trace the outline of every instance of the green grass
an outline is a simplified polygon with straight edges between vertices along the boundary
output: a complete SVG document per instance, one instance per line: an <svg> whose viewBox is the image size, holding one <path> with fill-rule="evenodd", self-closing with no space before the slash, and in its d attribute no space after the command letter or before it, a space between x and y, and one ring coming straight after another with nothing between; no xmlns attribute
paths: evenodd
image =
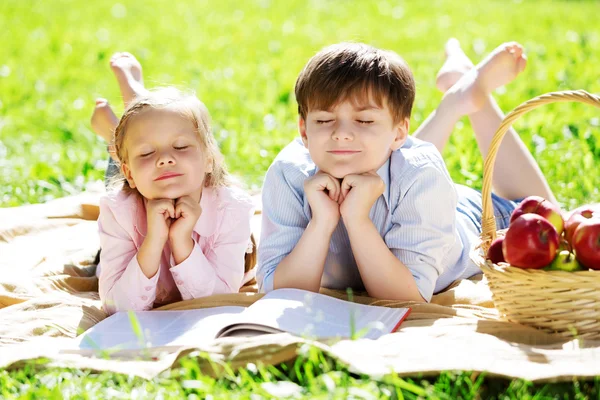
<svg viewBox="0 0 600 400"><path fill-rule="evenodd" d="M212 113L215 132L232 172L241 177L251 189L259 188L264 173L274 155L296 135L296 105L293 98L294 79L307 59L323 46L343 40L363 41L401 53L415 73L418 90L411 126L415 129L437 105L442 95L434 88L434 76L442 61L442 45L449 36L459 37L468 55L476 61L503 41L517 40L526 46L529 60L527 71L495 97L506 112L539 93L577 88L599 93L600 36L594 16L600 11L597 1L444 1L420 2L324 0L195 1L185 2L151 0L116 3L97 0L75 1L3 0L0 5L0 90L0 207L5 207L45 201L83 190L88 183L102 179L106 156L103 142L90 131L89 120L95 97L108 97L118 113L122 111L117 87L107 62L114 51L129 50L142 61L147 86L171 84L195 89ZM292 380L301 386L300 393L309 397L350 396L361 397L362 390L377 397L395 394L399 381L375 382L351 375L335 365L326 368L311 360L307 365L315 376L309 379L282 367L257 374L243 371L217 381L197 376L191 360L169 375L148 382L112 374L95 375L81 371L46 370L37 374L29 367L17 372L0 372L0 396L55 397L61 392L85 398L84 389L93 397L108 397L137 388L139 394L162 392L165 398L177 393L222 396L227 389L244 398L247 389L261 387L261 381ZM520 119L517 127L565 208L600 200L596 171L600 153L600 117L597 109L577 104L548 105ZM560 397L599 398L598 380L588 385L581 383L535 386L523 381L471 380L469 373L445 374L426 383L415 377L412 381L432 396L475 398L489 392L498 398L551 398L554 392ZM454 180L480 188L483 165L467 119L456 128L444 155ZM200 379L199 390L184 383Z"/></svg>
<svg viewBox="0 0 600 400"><path fill-rule="evenodd" d="M411 399L424 398L449 399L598 399L600 395L600 376L590 381L578 381L550 384L535 384L521 380L508 381L465 372L445 372L434 378L415 377L403 379L391 374L377 380L352 374L343 366L314 348L308 348L292 363L266 367L250 364L244 369L233 371L224 364L214 366L226 370L219 379L215 379L201 372L198 367L197 358L207 358L204 354L196 353L182 359L177 367L163 373L151 380L111 373L98 373L69 369L43 369L43 363L31 364L15 372L0 371L0 398L84 399L89 398L155 398L174 399L185 398L202 399L206 398L249 399L271 398L276 397L322 399Z"/></svg>

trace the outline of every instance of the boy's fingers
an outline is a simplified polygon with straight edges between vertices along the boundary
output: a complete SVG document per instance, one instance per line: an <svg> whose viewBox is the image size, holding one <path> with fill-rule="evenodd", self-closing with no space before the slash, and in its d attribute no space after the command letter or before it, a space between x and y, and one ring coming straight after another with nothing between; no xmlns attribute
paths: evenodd
<svg viewBox="0 0 600 400"><path fill-rule="evenodd" d="M340 191L339 184L332 177L328 177L328 178L325 184L325 188L328 190L328 194L330 198L330 199L337 202L339 197L339 193Z"/></svg>
<svg viewBox="0 0 600 400"><path fill-rule="evenodd" d="M343 202L345 198L345 196L340 190L340 194L337 201L340 206Z"/></svg>
<svg viewBox="0 0 600 400"><path fill-rule="evenodd" d="M341 186L341 190L344 197L345 197L350 190L356 185L355 178L351 176L348 176L342 181Z"/></svg>

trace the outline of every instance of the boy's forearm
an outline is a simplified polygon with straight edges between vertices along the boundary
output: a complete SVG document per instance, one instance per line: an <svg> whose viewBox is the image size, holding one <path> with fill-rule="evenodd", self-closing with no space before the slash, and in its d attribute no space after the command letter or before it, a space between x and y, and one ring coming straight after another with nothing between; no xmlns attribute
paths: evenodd
<svg viewBox="0 0 600 400"><path fill-rule="evenodd" d="M371 297L395 300L425 302L420 293L415 280L410 271L388 248L370 219L359 221L349 221L345 223L348 232L352 250L363 282L368 293Z"/></svg>
<svg viewBox="0 0 600 400"><path fill-rule="evenodd" d="M302 289L315 292L319 291L324 268L325 261L328 253L330 240L333 231L326 227L320 226L311 221L305 230L302 236L291 253L283 259L275 269L273 280L273 288L293 288Z"/></svg>

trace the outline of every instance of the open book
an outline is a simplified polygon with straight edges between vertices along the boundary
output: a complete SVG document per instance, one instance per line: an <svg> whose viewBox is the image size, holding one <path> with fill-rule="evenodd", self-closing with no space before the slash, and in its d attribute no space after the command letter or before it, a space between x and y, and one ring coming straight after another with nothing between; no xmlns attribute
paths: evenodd
<svg viewBox="0 0 600 400"><path fill-rule="evenodd" d="M78 337L78 347L84 349L136 349L149 347L195 345L222 337L235 336L251 336L272 333L288 332L303 337L315 339L334 337L349 338L354 337L376 339L382 335L396 331L409 313L411 308L390 308L357 304L316 293L295 289L278 289L269 293L248 307L225 306L202 309L175 311L118 312L102 321Z"/></svg>

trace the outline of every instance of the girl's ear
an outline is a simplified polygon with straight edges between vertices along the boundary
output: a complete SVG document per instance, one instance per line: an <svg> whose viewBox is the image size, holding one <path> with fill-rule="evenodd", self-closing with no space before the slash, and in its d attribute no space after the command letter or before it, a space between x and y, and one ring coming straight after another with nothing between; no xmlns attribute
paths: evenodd
<svg viewBox="0 0 600 400"><path fill-rule="evenodd" d="M305 120L301 117L299 117L298 124L298 130L301 136L301 138L305 147L308 148L308 141L306 133L306 125Z"/></svg>
<svg viewBox="0 0 600 400"><path fill-rule="evenodd" d="M394 127L395 137L393 143L392 141L391 150L394 151L400 148L405 142L407 138L409 129L409 118L405 118L404 120L399 123Z"/></svg>
<svg viewBox="0 0 600 400"><path fill-rule="evenodd" d="M212 173L214 169L213 165L214 165L213 159L211 157L207 157L205 161L205 174L208 173Z"/></svg>
<svg viewBox="0 0 600 400"><path fill-rule="evenodd" d="M135 183L131 173L131 171L127 164L123 163L122 162L121 169L121 170L130 187L132 188L136 188Z"/></svg>

